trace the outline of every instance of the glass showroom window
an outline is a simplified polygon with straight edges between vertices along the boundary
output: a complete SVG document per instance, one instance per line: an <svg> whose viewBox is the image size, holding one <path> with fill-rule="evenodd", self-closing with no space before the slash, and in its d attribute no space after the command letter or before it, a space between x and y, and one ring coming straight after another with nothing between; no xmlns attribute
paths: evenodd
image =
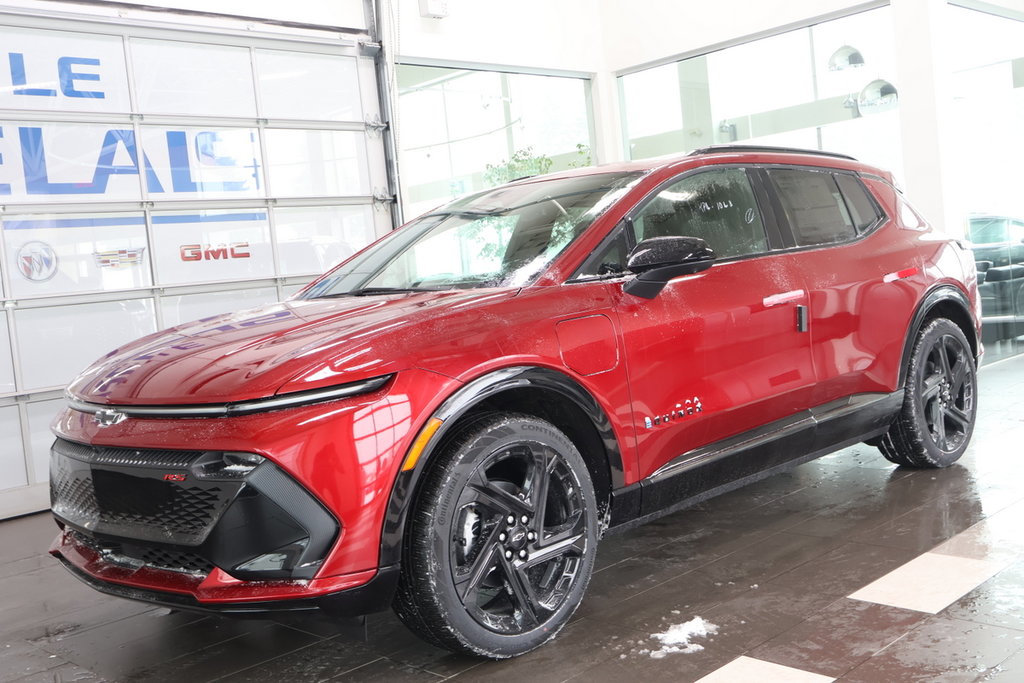
<svg viewBox="0 0 1024 683"><path fill-rule="evenodd" d="M957 41L950 41L948 57L952 72L952 116L956 135L950 139L948 167L963 210L965 232L971 241L978 270L983 312L983 340L986 346L986 362L1024 351L1024 195L1020 192L1024 177L1019 161L1024 154L1024 46L1024 22L949 5L949 26L956 26Z"/></svg>
<svg viewBox="0 0 1024 683"><path fill-rule="evenodd" d="M0 517L43 509L48 498L45 481L50 436L47 425L61 403L62 387L89 362L124 343L164 327L281 299L392 228L390 205L375 200L388 186L373 58L362 55L357 43L362 34L212 33L124 24L115 31L62 19L9 16L0 30L7 54L0 77L0 349Z"/></svg>
<svg viewBox="0 0 1024 683"><path fill-rule="evenodd" d="M743 143L802 147L847 153L900 174L902 163L899 144L898 93L893 81L895 69L890 10L884 7L624 76L619 78L629 158L635 159L682 152L714 144Z"/></svg>
<svg viewBox="0 0 1024 683"><path fill-rule="evenodd" d="M468 192L496 185L519 177L591 164L589 112L587 102L587 83L584 79L406 65L398 66L400 168L407 219Z"/></svg>

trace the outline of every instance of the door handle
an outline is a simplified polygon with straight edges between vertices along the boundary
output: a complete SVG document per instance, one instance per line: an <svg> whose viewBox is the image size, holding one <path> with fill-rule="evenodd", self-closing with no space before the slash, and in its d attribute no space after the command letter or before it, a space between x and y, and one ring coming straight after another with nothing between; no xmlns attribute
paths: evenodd
<svg viewBox="0 0 1024 683"><path fill-rule="evenodd" d="M802 300L806 296L806 292L802 289L771 295L763 298L762 303L767 308Z"/></svg>
<svg viewBox="0 0 1024 683"><path fill-rule="evenodd" d="M801 304L796 306L796 324L798 332L807 332L809 329L809 311L806 305Z"/></svg>

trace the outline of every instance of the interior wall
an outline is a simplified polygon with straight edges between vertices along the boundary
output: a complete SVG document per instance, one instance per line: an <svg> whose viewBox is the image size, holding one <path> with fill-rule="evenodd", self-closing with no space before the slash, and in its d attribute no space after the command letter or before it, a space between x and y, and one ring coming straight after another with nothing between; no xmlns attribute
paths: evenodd
<svg viewBox="0 0 1024 683"><path fill-rule="evenodd" d="M290 3L273 0L218 0L214 2L206 0L118 0L117 4L128 4L144 6L148 8L159 7L171 9L188 10L300 23L329 27L358 28L366 28L362 0L304 0Z"/></svg>
<svg viewBox="0 0 1024 683"><path fill-rule="evenodd" d="M879 4L863 0L791 0L773 3L744 0L718 0L714 4L695 0L603 0L597 4L591 0L522 0L516 3L500 3L493 0L447 0L448 16L438 19L421 17L419 0L389 0L398 14L399 44L396 51L402 58L516 66L597 73L603 70L616 72L731 40L826 15Z"/></svg>
<svg viewBox="0 0 1024 683"><path fill-rule="evenodd" d="M470 64L524 67L536 69L595 73L606 68L601 13L596 11L594 0L521 0L511 3L494 0L447 0L448 16L440 19L421 17L419 0L383 0L384 7L397 15L397 45L392 45L393 53L402 58L433 60Z"/></svg>
<svg viewBox="0 0 1024 683"><path fill-rule="evenodd" d="M748 0L717 0L713 3L690 0L634 0L628 3L606 0L600 3L601 22L608 27L614 27L614 32L609 31L606 43L608 67L613 71L622 71L690 52L788 25L804 22L809 18L847 12L857 8L876 6L880 3L861 0L788 0L784 2L752 2Z"/></svg>

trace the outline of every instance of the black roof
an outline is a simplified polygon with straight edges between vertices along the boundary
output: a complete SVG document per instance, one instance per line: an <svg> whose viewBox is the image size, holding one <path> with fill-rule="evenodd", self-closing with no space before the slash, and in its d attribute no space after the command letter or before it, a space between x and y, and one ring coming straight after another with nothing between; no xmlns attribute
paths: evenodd
<svg viewBox="0 0 1024 683"><path fill-rule="evenodd" d="M716 153L755 153L759 152L770 153L800 154L831 157L857 161L854 157L845 154L809 149L752 145L714 145L693 150L690 155L698 155Z"/></svg>

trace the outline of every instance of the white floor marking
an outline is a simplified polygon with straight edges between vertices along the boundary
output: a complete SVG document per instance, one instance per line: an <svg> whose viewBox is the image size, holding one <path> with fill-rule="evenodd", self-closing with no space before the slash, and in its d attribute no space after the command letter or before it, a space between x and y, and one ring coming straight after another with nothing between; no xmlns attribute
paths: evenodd
<svg viewBox="0 0 1024 683"><path fill-rule="evenodd" d="M849 598L933 614L942 610L981 584L1012 563L1013 559L987 560L929 552L921 555L850 595Z"/></svg>
<svg viewBox="0 0 1024 683"><path fill-rule="evenodd" d="M831 683L834 678L745 656L741 656L728 664L701 678L695 683Z"/></svg>

